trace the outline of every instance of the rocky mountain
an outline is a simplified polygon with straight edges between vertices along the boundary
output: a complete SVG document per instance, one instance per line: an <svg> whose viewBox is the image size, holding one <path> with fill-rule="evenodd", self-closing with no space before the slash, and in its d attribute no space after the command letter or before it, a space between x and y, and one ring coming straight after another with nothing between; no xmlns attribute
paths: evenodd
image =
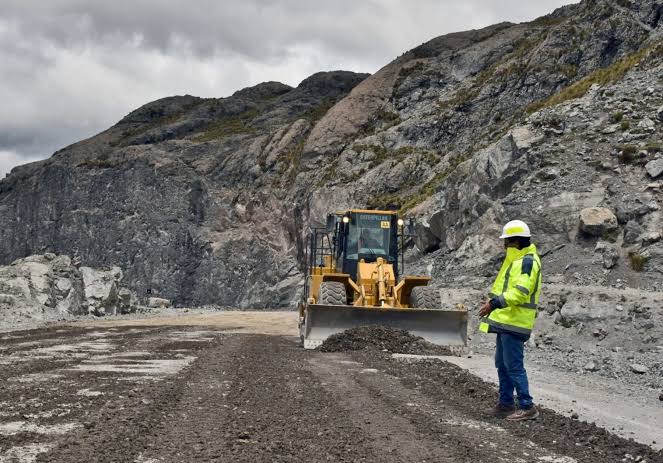
<svg viewBox="0 0 663 463"><path fill-rule="evenodd" d="M544 255L547 274L557 283L618 285L646 288L660 286L663 270L663 242L661 238L663 86L663 4L658 0L584 0L526 24L503 23L480 30L444 35L408 51L371 76L342 72L317 73L293 88L273 81L242 90L227 98L205 99L187 96L164 98L137 109L105 132L56 152L50 159L16 168L0 185L0 263L43 252L74 255L89 266L120 265L125 271L124 282L142 295L149 292L185 305L214 304L247 308L277 307L293 304L302 285L301 266L306 225L323 221L328 211L348 207L396 207L413 220L416 235L408 250L409 269L433 274L439 284L466 284L467 276L490 276L499 258L498 229L512 217L529 221Z"/></svg>

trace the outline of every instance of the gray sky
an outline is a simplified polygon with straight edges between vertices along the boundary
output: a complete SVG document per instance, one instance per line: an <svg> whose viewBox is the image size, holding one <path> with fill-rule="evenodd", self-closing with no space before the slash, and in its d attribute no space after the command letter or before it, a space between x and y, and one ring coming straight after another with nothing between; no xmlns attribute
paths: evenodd
<svg viewBox="0 0 663 463"><path fill-rule="evenodd" d="M294 86L306 77L318 71L339 69L372 73L406 50L445 33L482 27L502 21L522 22L546 14L574 0L324 0L46 0L0 0L0 169L0 179L14 166L49 156L58 149L107 128L133 109L158 98L179 94L213 97L226 96L239 89L269 80L276 80Z"/></svg>

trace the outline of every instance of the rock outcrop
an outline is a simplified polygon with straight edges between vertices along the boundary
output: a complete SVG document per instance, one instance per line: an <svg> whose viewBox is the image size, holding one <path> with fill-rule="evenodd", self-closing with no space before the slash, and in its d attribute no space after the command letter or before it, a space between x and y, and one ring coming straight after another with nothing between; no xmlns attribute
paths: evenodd
<svg viewBox="0 0 663 463"><path fill-rule="evenodd" d="M116 267L104 270L87 267L77 267L68 256L47 253L43 255L35 255L20 259L7 266L0 267L0 316L3 326L20 324L25 321L48 321L75 315L95 315L122 314L134 312L137 308L138 303L136 295L131 291L120 286L122 271Z"/></svg>
<svg viewBox="0 0 663 463"><path fill-rule="evenodd" d="M409 269L431 273L439 281L450 281L461 274L490 275L499 260L498 229L511 218L527 220L545 257L546 270L574 283L615 284L618 280L637 287L656 287L663 273L660 206L662 191L657 168L661 155L663 45L663 8L658 0L627 1L585 0L526 24L505 23L480 30L444 35L405 53L372 76L343 72L316 73L295 88L272 82L238 91L229 98L205 99L188 96L164 98L141 107L103 133L56 152L50 159L16 168L0 185L0 263L43 252L76 254L94 266L119 266L125 270L124 281L141 295L150 291L181 305L215 304L251 309L294 305L301 290L306 225L324 222L326 212L347 207L395 207L413 219L417 235L408 251ZM613 210L610 238L618 249L596 256L596 234L581 232L581 212L591 207Z"/></svg>

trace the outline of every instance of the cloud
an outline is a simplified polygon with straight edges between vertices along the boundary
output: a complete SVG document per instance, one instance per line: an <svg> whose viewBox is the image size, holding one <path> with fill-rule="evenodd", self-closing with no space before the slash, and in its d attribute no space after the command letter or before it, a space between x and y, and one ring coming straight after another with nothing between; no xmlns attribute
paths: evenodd
<svg viewBox="0 0 663 463"><path fill-rule="evenodd" d="M316 71L341 69L372 73L403 52L444 33L482 27L506 20L520 22L548 13L569 0L468 0L461 2L430 0L338 0L331 2L300 0L194 0L185 1L163 0L116 0L112 2L90 2L86 0L3 0L3 13L0 19L0 79L0 153L2 166L47 156L57 149L103 130L137 107L151 100L175 94L191 94L208 97L226 96L241 88L269 80L277 80L293 86Z"/></svg>

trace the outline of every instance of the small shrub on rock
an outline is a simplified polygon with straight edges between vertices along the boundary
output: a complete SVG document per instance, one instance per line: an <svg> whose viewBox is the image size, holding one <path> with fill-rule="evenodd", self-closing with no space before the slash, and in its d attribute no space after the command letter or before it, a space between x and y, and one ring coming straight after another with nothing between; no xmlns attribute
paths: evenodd
<svg viewBox="0 0 663 463"><path fill-rule="evenodd" d="M625 145L620 147L619 160L622 163L626 164L630 164L634 162L638 159L638 150L636 146L632 145Z"/></svg>
<svg viewBox="0 0 663 463"><path fill-rule="evenodd" d="M612 113L611 116L612 121L616 123L622 121L624 114L622 111L616 111Z"/></svg>
<svg viewBox="0 0 663 463"><path fill-rule="evenodd" d="M631 252L629 255L630 264L632 269L639 272L643 271L645 265L647 261L647 257L641 255L635 252Z"/></svg>

